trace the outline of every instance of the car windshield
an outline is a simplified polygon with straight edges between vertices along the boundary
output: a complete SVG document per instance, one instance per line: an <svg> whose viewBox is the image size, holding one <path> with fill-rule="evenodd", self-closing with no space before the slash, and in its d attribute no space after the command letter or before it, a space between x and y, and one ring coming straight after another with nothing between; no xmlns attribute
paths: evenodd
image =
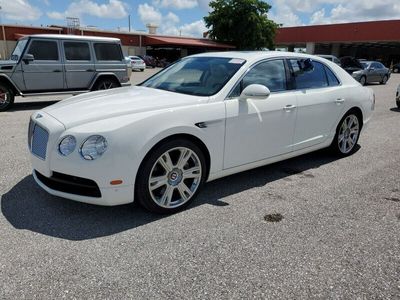
<svg viewBox="0 0 400 300"><path fill-rule="evenodd" d="M244 59L212 57L189 57L181 60L162 71L158 73L141 84L142 86L170 91L184 94L200 96L210 96L216 94L240 68L245 63Z"/></svg>
<svg viewBox="0 0 400 300"><path fill-rule="evenodd" d="M17 43L12 53L11 58L13 60L18 60L22 54L23 51L27 42L27 41L26 37L25 39L20 39Z"/></svg>

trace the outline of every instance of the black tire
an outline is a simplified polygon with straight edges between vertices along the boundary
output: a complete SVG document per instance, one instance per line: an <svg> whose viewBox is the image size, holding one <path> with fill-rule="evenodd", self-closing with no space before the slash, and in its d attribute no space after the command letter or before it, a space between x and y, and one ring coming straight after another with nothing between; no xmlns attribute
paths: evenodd
<svg viewBox="0 0 400 300"><path fill-rule="evenodd" d="M400 101L396 101L396 104L399 109L400 109Z"/></svg>
<svg viewBox="0 0 400 300"><path fill-rule="evenodd" d="M120 86L117 80L113 78L102 78L97 81L93 88L94 91L111 89L114 88L120 87Z"/></svg>
<svg viewBox="0 0 400 300"><path fill-rule="evenodd" d="M188 206L196 197L206 179L207 169L204 155L198 146L187 139L179 139L171 140L161 144L154 149L144 158L137 175L135 187L135 201L138 201L143 207L152 212L164 214L171 214L182 210ZM200 178L194 179L191 184L191 179L186 179L182 176L175 186L170 183L171 178L176 178L176 176L172 177L174 170L169 172L158 163L160 158L168 152L175 169L177 168L180 153L178 149L190 149L195 155L191 154L185 166L192 168L194 164L190 165L188 164L197 162L196 166L201 167L198 176ZM169 181L150 192L150 178L155 178L160 175ZM186 187L190 186L190 190L194 187L192 195L186 200L181 196L178 185L185 184ZM162 195L165 196L168 188L172 189L171 198L169 202L171 207L164 207L156 201L162 201ZM157 200L155 194L160 194L160 198ZM155 172L162 172L157 174ZM171 200L175 197L174 201Z"/></svg>
<svg viewBox="0 0 400 300"><path fill-rule="evenodd" d="M366 83L366 78L367 77L363 76L360 78L360 82L362 86L363 84L363 87Z"/></svg>
<svg viewBox="0 0 400 300"><path fill-rule="evenodd" d="M336 133L334 138L330 147L333 152L337 155L343 157L348 156L352 154L356 151L357 147L356 146L358 142L360 135L362 127L362 119L358 113L354 110L350 110L340 121L336 129ZM350 131L343 134L342 127L345 121L350 120L347 118L356 118L358 127L358 132L356 136L352 138ZM352 141L352 145L350 149L344 150L346 146L342 148L344 139L348 137ZM342 134L344 135L342 138Z"/></svg>
<svg viewBox="0 0 400 300"><path fill-rule="evenodd" d="M141 72L145 71L143 70L145 69L140 69Z"/></svg>
<svg viewBox="0 0 400 300"><path fill-rule="evenodd" d="M385 85L386 84L388 80L388 76L386 75L385 75L380 83L381 84Z"/></svg>
<svg viewBox="0 0 400 300"><path fill-rule="evenodd" d="M11 87L7 84L3 83L0 83L0 111L5 111L11 107L13 105L15 96L14 93L14 92Z"/></svg>
<svg viewBox="0 0 400 300"><path fill-rule="evenodd" d="M399 73L399 69L397 68L398 67L394 68L393 72L395 73Z"/></svg>

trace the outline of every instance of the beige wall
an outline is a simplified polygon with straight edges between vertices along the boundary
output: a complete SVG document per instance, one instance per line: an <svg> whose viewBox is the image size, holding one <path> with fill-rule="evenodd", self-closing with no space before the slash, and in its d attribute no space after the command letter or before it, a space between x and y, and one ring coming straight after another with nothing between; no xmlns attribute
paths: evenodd
<svg viewBox="0 0 400 300"><path fill-rule="evenodd" d="M11 53L14 49L16 44L16 41L6 41L6 44L2 39L0 42L0 59L2 60L7 59L10 57Z"/></svg>

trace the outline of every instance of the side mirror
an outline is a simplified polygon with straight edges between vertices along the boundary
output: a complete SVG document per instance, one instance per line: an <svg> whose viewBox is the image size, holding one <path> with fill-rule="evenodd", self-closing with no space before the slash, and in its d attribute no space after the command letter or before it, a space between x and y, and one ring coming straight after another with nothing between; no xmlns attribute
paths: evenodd
<svg viewBox="0 0 400 300"><path fill-rule="evenodd" d="M27 64L30 64L28 63L34 61L34 56L31 54L26 54L24 55L22 60Z"/></svg>
<svg viewBox="0 0 400 300"><path fill-rule="evenodd" d="M249 98L260 100L267 99L270 95L270 91L266 86L258 84L252 84L248 86L242 91L242 92L239 99L242 100L246 100Z"/></svg>

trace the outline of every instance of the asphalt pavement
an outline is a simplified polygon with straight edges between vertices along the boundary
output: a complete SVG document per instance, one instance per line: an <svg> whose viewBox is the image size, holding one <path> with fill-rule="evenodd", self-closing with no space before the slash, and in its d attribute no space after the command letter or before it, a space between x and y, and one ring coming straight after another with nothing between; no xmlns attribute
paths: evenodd
<svg viewBox="0 0 400 300"><path fill-rule="evenodd" d="M83 204L51 196L39 188L32 179L27 146L28 119L31 113L62 98L50 97L19 99L12 110L0 113L0 299L223 299L400 299L400 110L395 107L395 90L400 81L400 74L394 74L387 85L369 85L376 92L376 109L370 125L361 135L357 152L350 157L338 159L325 151L320 151L218 180L207 184L194 203L185 211L169 216L161 216L148 213L138 206L100 207ZM148 69L144 72L134 72L132 80L138 82L156 71Z"/></svg>

